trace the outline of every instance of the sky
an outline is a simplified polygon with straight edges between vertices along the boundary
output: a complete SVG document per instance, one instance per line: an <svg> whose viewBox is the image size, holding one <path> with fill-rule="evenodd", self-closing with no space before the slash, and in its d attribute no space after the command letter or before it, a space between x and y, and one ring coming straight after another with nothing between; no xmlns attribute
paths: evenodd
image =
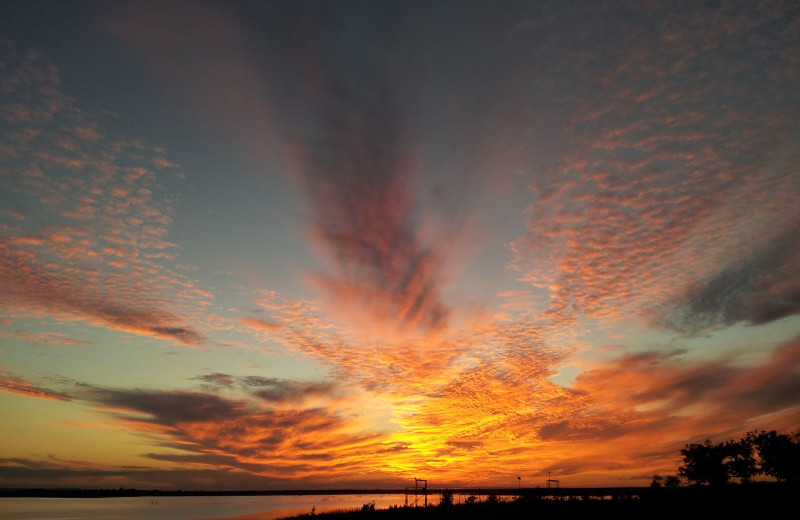
<svg viewBox="0 0 800 520"><path fill-rule="evenodd" d="M564 486L646 486L654 474L675 475L685 443L736 439L753 430L795 431L800 423L800 6L796 1L354 1L5 1L0 12L0 486L195 489L403 487L422 477L431 485L544 486L549 473Z"/></svg>

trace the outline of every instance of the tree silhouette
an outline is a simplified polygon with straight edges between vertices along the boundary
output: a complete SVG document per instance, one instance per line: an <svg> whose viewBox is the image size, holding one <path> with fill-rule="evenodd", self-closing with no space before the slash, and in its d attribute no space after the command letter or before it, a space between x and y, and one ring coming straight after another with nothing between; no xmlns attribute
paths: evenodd
<svg viewBox="0 0 800 520"><path fill-rule="evenodd" d="M454 505L454 493L449 490L443 490L441 493L439 505L441 507L449 507Z"/></svg>
<svg viewBox="0 0 800 520"><path fill-rule="evenodd" d="M749 482L758 471L756 460L753 453L753 442L747 437L738 441L729 441L721 448L724 453L724 462L728 477L733 478L738 478L741 482L745 483Z"/></svg>
<svg viewBox="0 0 800 520"><path fill-rule="evenodd" d="M761 472L767 475L772 476L779 480L800 481L800 432L796 432L790 435L786 434L778 434L775 430L770 431L752 432L747 434L747 439L758 451Z"/></svg>
<svg viewBox="0 0 800 520"><path fill-rule="evenodd" d="M686 477L690 482L713 485L725 485L728 480L728 474L725 462L725 447L721 444L712 444L710 439L701 444L688 444L680 451L683 457L684 465L679 468L679 474Z"/></svg>
<svg viewBox="0 0 800 520"><path fill-rule="evenodd" d="M686 477L690 483L714 485L723 485L736 478L743 483L749 482L754 476L761 474L774 477L778 480L800 482L800 430L790 434L781 434L773 431L755 431L747 433L745 437L737 441L731 440L725 443L715 444L708 440L701 444L687 444L681 451L684 465L679 468L679 475ZM658 487L663 484L668 486L674 482L665 483L655 477L651 485Z"/></svg>

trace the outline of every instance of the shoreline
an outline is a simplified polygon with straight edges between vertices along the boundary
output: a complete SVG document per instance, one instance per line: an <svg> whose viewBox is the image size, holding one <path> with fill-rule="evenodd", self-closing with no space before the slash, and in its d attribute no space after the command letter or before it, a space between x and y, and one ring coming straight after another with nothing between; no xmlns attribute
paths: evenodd
<svg viewBox="0 0 800 520"><path fill-rule="evenodd" d="M27 497L38 498L79 498L187 496L295 496L380 495L387 494L402 495L406 494L410 496L415 494L415 488L335 489L289 489L267 490L171 490L124 488L115 489L101 488L0 488L0 498L23 498ZM429 497L438 496L447 491L456 495L495 496L501 497L542 496L560 497L571 496L632 496L650 492L650 487L629 487L525 488L455 487L429 487L426 492ZM417 489L416 494L422 496L424 491Z"/></svg>

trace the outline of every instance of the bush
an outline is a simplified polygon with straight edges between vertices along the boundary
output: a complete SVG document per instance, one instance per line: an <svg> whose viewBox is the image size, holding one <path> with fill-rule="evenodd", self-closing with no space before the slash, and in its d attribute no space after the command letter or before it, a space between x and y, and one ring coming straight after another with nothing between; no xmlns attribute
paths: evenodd
<svg viewBox="0 0 800 520"><path fill-rule="evenodd" d="M453 491L445 490L441 493L439 505L441 507L448 507L453 506L454 501L453 498Z"/></svg>

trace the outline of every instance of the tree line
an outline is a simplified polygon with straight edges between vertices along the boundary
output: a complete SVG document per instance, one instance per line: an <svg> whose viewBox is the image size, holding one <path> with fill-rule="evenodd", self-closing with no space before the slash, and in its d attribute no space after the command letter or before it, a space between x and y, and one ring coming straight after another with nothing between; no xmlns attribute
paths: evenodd
<svg viewBox="0 0 800 520"><path fill-rule="evenodd" d="M679 469L679 475L687 479L690 483L719 486L732 482L748 483L758 476L772 477L779 481L787 481L800 482L800 430L788 434L762 430L749 432L738 441L732 440L722 443L712 443L709 439L702 443L688 444L680 451L683 458L683 464ZM654 478L653 485L660 486L660 482Z"/></svg>

